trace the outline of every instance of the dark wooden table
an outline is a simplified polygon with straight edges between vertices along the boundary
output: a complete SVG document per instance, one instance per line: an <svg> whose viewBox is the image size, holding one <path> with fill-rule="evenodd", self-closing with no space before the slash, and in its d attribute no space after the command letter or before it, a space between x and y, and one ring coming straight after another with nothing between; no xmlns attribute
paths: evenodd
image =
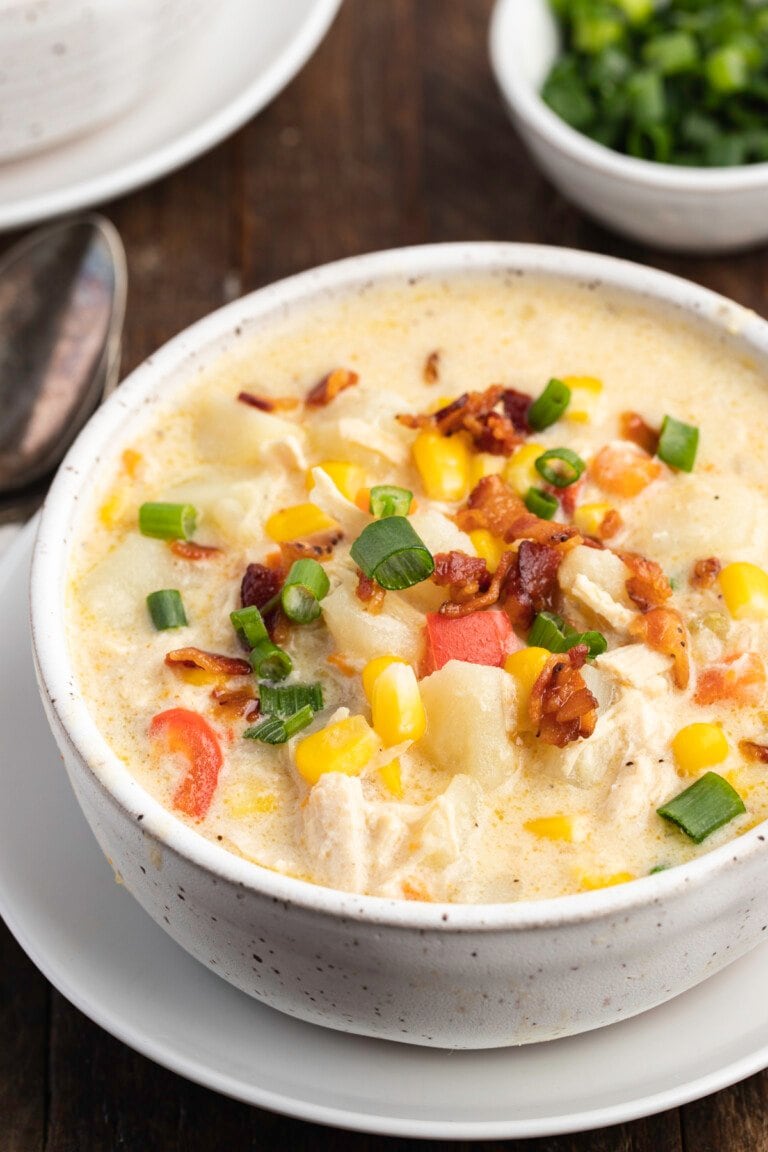
<svg viewBox="0 0 768 1152"><path fill-rule="evenodd" d="M677 272L764 312L768 267L765 250L717 259L686 259L641 249L594 226L560 198L531 165L503 112L489 69L485 44L491 0L347 0L329 36L307 68L265 112L210 154L161 182L105 207L127 247L131 281L123 363L126 372L190 322L242 293L316 264L365 251L423 242L474 239L516 240L569 246L624 256ZM327 1130L260 1111L199 1088L139 1056L91 1023L49 986L0 925L0 1152L183 1152L407 1149L418 1143ZM768 1149L768 1074L764 1073L700 1102L646 1120L572 1137L510 1142L520 1152L757 1152Z"/></svg>

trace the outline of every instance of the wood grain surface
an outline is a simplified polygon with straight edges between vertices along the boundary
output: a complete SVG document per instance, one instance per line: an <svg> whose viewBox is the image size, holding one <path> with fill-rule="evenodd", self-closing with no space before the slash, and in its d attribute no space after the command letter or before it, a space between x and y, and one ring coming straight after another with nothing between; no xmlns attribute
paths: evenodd
<svg viewBox="0 0 768 1152"><path fill-rule="evenodd" d="M180 329L238 295L315 264L370 250L423 242L474 239L518 240L588 249L650 263L707 285L760 312L765 310L766 250L714 259L690 259L645 250L600 229L567 204L535 170L506 119L489 69L486 46L491 0L346 0L329 36L304 71L266 111L210 154L160 182L103 208L122 233L129 259L130 287L123 365L125 373ZM236 1103L193 1085L139 1056L86 1019L51 988L0 925L0 1152L216 1152L223 1150L314 1152L417 1149L421 1142L351 1134L290 1120ZM591 1133L549 1139L487 1143L479 1147L534 1152L757 1152L768 1149L768 1073L664 1115Z"/></svg>

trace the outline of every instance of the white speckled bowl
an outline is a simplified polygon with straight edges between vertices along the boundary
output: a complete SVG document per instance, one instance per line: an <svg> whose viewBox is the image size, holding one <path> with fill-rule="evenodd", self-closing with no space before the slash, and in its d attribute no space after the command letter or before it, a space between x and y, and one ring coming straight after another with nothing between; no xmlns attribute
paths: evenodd
<svg viewBox="0 0 768 1152"><path fill-rule="evenodd" d="M211 315L176 338L138 369L94 416L69 453L46 500L35 551L31 591L34 650L42 699L78 800L106 856L140 903L183 947L218 974L269 1005L309 1021L352 1032L426 1045L471 1048L527 1043L580 1032L621 1020L674 996L724 967L758 943L768 925L768 858L764 825L688 864L618 887L538 903L472 906L422 904L344 894L273 873L225 851L168 812L140 787L101 736L78 691L67 647L64 618L65 572L80 501L102 459L113 457L152 414L153 401L186 382L273 318L333 295L365 291L372 282L489 272L503 277L541 274L565 278L586 290L601 282L700 321L768 368L768 324L728 301L689 283L643 267L588 254L551 248L476 243L405 249L342 261L270 286Z"/></svg>
<svg viewBox="0 0 768 1152"><path fill-rule="evenodd" d="M635 159L606 148L570 127L545 105L539 93L558 51L557 28L547 0L497 0L490 27L490 60L509 114L535 160L563 195L605 225L656 247L688 252L717 252L753 246L768 239L768 163L722 168L689 168Z"/></svg>
<svg viewBox="0 0 768 1152"><path fill-rule="evenodd" d="M0 160L13 160L97 128L125 111L162 77L200 26L206 0L0 0Z"/></svg>

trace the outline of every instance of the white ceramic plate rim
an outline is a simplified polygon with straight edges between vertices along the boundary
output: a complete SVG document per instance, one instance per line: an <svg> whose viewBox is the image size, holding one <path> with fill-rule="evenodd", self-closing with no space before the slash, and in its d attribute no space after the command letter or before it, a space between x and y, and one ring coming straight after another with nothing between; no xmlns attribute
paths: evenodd
<svg viewBox="0 0 768 1152"><path fill-rule="evenodd" d="M618 887L528 903L476 905L426 904L343 893L275 873L227 852L172 815L144 791L110 750L80 696L67 655L61 573L65 570L70 527L75 513L83 475L91 475L102 454L113 455L131 430L132 418L161 382L192 367L195 359L216 360L234 332L278 311L301 305L327 293L343 293L377 281L506 270L563 277L584 284L597 281L700 318L711 327L763 358L768 357L768 324L753 313L712 292L668 274L620 260L572 250L527 245L475 242L397 249L339 261L270 285L209 315L173 339L135 371L89 422L67 455L45 502L33 564L31 590L34 652L51 705L78 756L87 763L132 819L142 813L144 830L214 874L317 912L367 922L448 931L521 931L611 916L714 880L720 867L737 857L767 850L764 823L690 863Z"/></svg>
<svg viewBox="0 0 768 1152"><path fill-rule="evenodd" d="M549 144L578 162L628 184L641 184L653 188L717 195L727 192L759 187L768 184L768 162L727 168L679 167L626 156L597 143L569 126L546 105L536 90L518 70L506 46L516 40L521 0L497 0L492 15L489 30L489 47L492 66L498 85L513 111L537 134L544 138Z"/></svg>
<svg viewBox="0 0 768 1152"><path fill-rule="evenodd" d="M267 105L296 75L315 51L327 32L343 0L314 0L312 7L288 44L238 97L221 107L193 128L137 159L129 161L101 175L40 195L0 204L0 229L10 229L35 223L48 218L104 202L149 183L180 167L216 145L239 128ZM99 130L92 133L94 141L98 139ZM0 166L0 190L2 186L2 170ZM23 166L23 158L15 163Z"/></svg>

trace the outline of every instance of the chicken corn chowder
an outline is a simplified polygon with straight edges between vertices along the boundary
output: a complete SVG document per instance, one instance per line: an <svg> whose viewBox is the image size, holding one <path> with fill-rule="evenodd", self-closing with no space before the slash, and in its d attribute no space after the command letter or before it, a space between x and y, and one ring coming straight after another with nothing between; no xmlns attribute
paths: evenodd
<svg viewBox="0 0 768 1152"><path fill-rule="evenodd" d="M69 640L82 692L106 740L146 790L201 834L265 868L341 890L425 901L502 902L551 897L617 884L684 862L748 829L767 815L768 488L761 456L768 419L768 392L758 366L738 357L727 339L615 291L531 277L487 276L374 287L274 320L167 402L98 475L72 551L68 589Z"/></svg>

